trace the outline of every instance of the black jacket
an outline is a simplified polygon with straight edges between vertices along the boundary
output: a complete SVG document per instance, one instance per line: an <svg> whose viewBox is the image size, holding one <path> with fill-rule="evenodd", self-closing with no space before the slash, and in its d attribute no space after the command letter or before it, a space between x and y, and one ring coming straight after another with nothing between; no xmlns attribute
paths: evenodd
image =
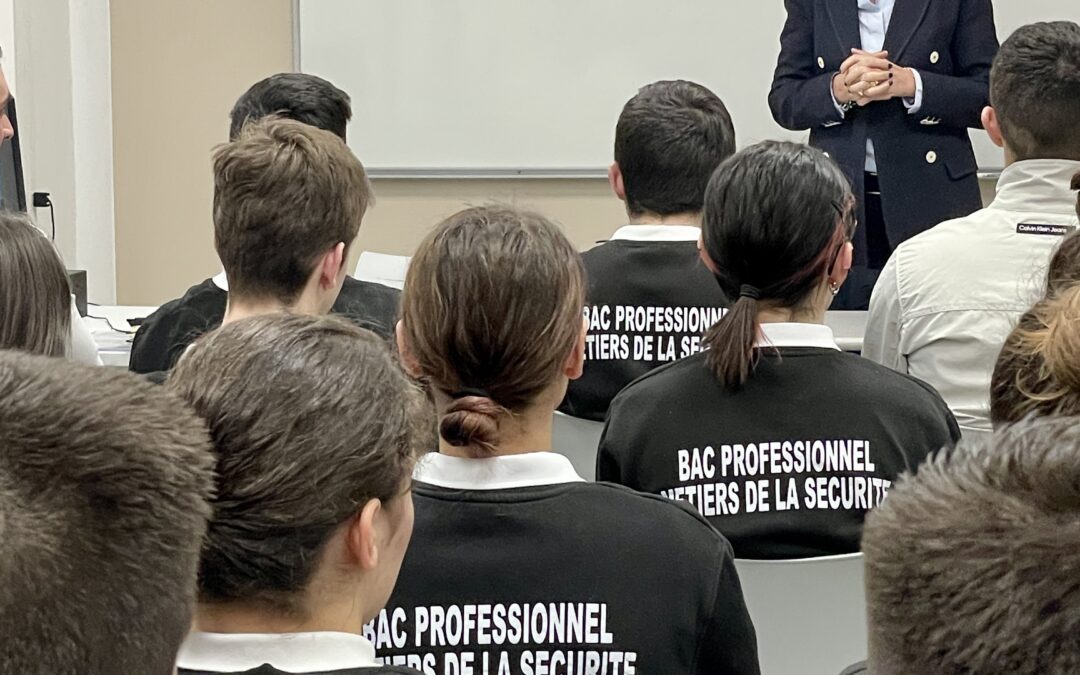
<svg viewBox="0 0 1080 675"><path fill-rule="evenodd" d="M733 393L719 382L700 354L651 372L624 390L614 401L599 448L596 478L690 502L730 541L738 558L785 559L858 552L864 513L884 499L887 489L904 471L914 471L927 455L959 440L959 426L940 397L929 385L850 354L816 347L784 347L778 355L766 349L744 388Z"/></svg>
<svg viewBox="0 0 1080 675"><path fill-rule="evenodd" d="M730 303L698 256L696 241L646 241L617 239L599 245L583 254L588 283L587 299L589 327L583 377L571 382L560 410L568 415L603 422L613 397L625 386L654 368L700 351L700 337Z"/></svg>
<svg viewBox="0 0 1080 675"><path fill-rule="evenodd" d="M477 672L497 673L503 658L512 672L624 673L631 662L639 673L719 674L758 673L756 638L743 599L729 544L697 514L683 505L613 485L579 482L490 490L451 489L418 482L414 484L415 529L395 590L380 621L394 621L395 612L407 642L403 646L378 644L378 630L371 635L380 656L442 674L448 662L469 659Z"/></svg>
<svg viewBox="0 0 1080 675"><path fill-rule="evenodd" d="M144 320L133 340L129 367L131 371L142 374L156 373L170 370L191 342L203 334L219 327L226 311L228 293L216 285L211 278L188 289L182 297L166 303ZM400 293L397 289L346 277L340 294L333 306L332 312L343 316L362 328L366 328L387 339L392 337L397 316Z"/></svg>
<svg viewBox="0 0 1080 675"><path fill-rule="evenodd" d="M872 103L841 118L831 96L831 79L853 48L861 46L857 1L853 0L786 0L788 19L781 36L781 50L768 103L778 124L790 130L811 130L810 144L827 152L839 164L851 182L856 196L862 196L867 137L874 142L887 233L892 247L940 222L969 214L982 206L975 158L967 128L981 128L980 115L989 100L989 72L998 47L991 0L897 0L884 45L892 62L918 70L923 80L923 103L916 115L909 114L901 99ZM856 230L856 265L865 262L865 230Z"/></svg>

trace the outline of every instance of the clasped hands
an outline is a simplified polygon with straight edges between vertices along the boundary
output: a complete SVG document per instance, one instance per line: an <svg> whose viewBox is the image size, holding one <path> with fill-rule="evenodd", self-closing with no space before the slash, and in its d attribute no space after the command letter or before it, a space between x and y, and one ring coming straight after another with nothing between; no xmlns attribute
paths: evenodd
<svg viewBox="0 0 1080 675"><path fill-rule="evenodd" d="M915 76L909 68L901 67L889 61L887 51L871 53L858 49L852 49L852 55L843 62L838 73L833 77L832 86L834 97L841 105L853 102L862 107L874 101L882 101L897 97L911 98L915 96L916 88Z"/></svg>

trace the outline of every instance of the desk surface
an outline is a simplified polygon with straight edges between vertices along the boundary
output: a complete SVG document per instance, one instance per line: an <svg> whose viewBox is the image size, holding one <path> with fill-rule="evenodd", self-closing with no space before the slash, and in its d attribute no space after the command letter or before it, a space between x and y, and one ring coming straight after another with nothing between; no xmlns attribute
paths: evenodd
<svg viewBox="0 0 1080 675"><path fill-rule="evenodd" d="M128 319L143 319L158 308L150 306L103 306L93 305L88 308L88 315L85 320L98 347L99 355L106 366L122 368L127 368L130 360L131 343L136 327L129 324Z"/></svg>
<svg viewBox="0 0 1080 675"><path fill-rule="evenodd" d="M103 362L108 366L127 368L130 358L131 340L136 328L129 324L128 319L143 319L158 308L150 306L91 306L86 320L98 345L98 350ZM867 317L867 312L855 311L832 311L827 313L826 324L833 330L837 343L844 351L861 353Z"/></svg>

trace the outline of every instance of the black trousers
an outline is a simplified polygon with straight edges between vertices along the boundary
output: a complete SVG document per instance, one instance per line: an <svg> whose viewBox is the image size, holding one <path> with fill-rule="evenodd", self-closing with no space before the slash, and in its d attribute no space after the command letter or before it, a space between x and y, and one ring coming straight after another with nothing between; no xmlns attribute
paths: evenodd
<svg viewBox="0 0 1080 675"><path fill-rule="evenodd" d="M867 249L867 264L852 267L847 280L829 308L835 310L867 310L874 285L892 251L892 247L887 236L882 209L881 196L877 173L866 172L864 183L865 188L862 196L865 212L865 222L860 222L858 227L864 229Z"/></svg>

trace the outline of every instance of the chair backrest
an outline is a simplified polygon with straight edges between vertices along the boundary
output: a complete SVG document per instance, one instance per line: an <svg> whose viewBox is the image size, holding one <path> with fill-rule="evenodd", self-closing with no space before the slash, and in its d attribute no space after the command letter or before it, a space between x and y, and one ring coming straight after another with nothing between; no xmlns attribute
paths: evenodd
<svg viewBox="0 0 1080 675"><path fill-rule="evenodd" d="M568 457L579 475L590 481L595 480L595 464L603 423L569 416L556 411L553 432L553 450Z"/></svg>
<svg viewBox="0 0 1080 675"><path fill-rule="evenodd" d="M867 627L862 553L796 560L735 560L747 605L757 633L762 675L836 675L853 663L867 658Z"/></svg>
<svg viewBox="0 0 1080 675"><path fill-rule="evenodd" d="M364 251L359 256L354 276L359 280L377 283L399 289L403 288L406 274L411 258L407 256L400 256Z"/></svg>

